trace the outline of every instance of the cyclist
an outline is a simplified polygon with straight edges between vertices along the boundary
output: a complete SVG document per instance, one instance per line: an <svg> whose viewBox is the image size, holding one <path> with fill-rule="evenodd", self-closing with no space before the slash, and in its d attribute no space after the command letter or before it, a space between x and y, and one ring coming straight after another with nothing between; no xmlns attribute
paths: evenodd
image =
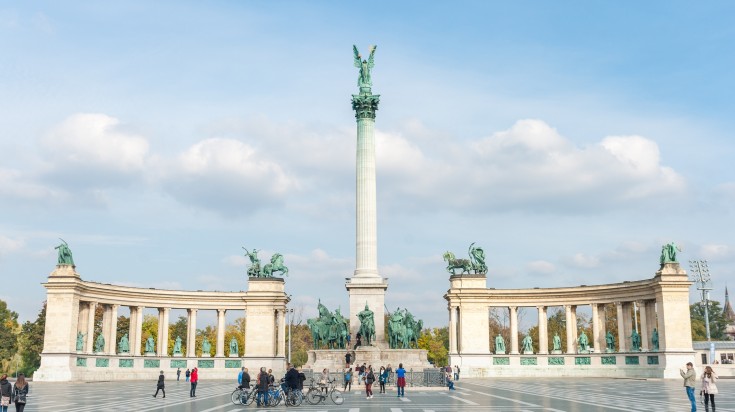
<svg viewBox="0 0 735 412"><path fill-rule="evenodd" d="M249 389L250 387L250 382L251 378L248 372L248 368L242 367L240 372L238 375L238 388L243 389Z"/></svg>
<svg viewBox="0 0 735 412"><path fill-rule="evenodd" d="M300 381L299 376L299 372L295 369L291 363L287 363L287 371L285 375L285 381L282 387L285 393L287 393L292 390L294 391L298 390Z"/></svg>

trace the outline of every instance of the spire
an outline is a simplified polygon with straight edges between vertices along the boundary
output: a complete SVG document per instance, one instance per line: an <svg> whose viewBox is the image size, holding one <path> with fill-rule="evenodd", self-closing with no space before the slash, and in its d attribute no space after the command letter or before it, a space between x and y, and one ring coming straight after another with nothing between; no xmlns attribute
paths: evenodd
<svg viewBox="0 0 735 412"><path fill-rule="evenodd" d="M729 295L728 290L726 285L725 296L725 304L723 310L724 315L726 319L727 319L731 322L735 322L735 311L734 311L729 299Z"/></svg>

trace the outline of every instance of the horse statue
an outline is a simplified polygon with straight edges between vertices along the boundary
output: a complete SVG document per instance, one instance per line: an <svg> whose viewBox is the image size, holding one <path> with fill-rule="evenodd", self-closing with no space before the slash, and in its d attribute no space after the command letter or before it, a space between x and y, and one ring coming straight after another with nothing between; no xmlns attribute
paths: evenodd
<svg viewBox="0 0 735 412"><path fill-rule="evenodd" d="M422 329L423 329L423 322L422 320L418 320L418 321L414 323L412 330L412 334L409 340L409 348L412 342L413 343L415 344L415 348L418 348L418 339L420 338Z"/></svg>
<svg viewBox="0 0 735 412"><path fill-rule="evenodd" d="M447 266L446 270L453 275L456 275L455 269L461 269L460 274L469 273L472 268L472 262L468 259L457 259L453 253L449 251L446 251L443 256L443 260L447 262Z"/></svg>
<svg viewBox="0 0 735 412"><path fill-rule="evenodd" d="M264 265L262 272L262 277L273 277L274 272L281 272L281 276L282 275L288 276L288 268L283 264L284 260L283 256L279 253L275 253L271 258L270 263Z"/></svg>
<svg viewBox="0 0 735 412"><path fill-rule="evenodd" d="M314 349L319 349L321 345L326 339L324 322L318 319L307 319L307 324L311 332L314 345Z"/></svg>

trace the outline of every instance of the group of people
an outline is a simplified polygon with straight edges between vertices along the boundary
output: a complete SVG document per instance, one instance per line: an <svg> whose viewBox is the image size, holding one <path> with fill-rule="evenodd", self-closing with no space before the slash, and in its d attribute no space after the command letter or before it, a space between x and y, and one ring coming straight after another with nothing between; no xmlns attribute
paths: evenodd
<svg viewBox="0 0 735 412"><path fill-rule="evenodd" d="M719 393L716 384L718 377L710 366L706 366L704 371L700 378L701 384L700 394L703 398L706 412L710 412L710 404L712 412L716 412L715 399L715 395ZM680 369L680 373L684 381L684 385L688 397L691 403L691 412L697 411L695 394L696 386L696 373L694 369L693 364L690 362L686 364L686 370Z"/></svg>
<svg viewBox="0 0 735 412"><path fill-rule="evenodd" d="M186 375L186 381L191 383L190 390L190 397L196 397L196 389L198 382L198 368L194 367L191 371L187 368ZM156 391L153 397L156 398L160 390L161 391L164 399L166 397L165 388L165 376L163 370L161 370L158 379L156 387ZM180 378L181 372L178 368L176 373L177 377L177 382Z"/></svg>
<svg viewBox="0 0 735 412"><path fill-rule="evenodd" d="M25 407L29 390L29 386L23 373L19 373L15 383L11 384L8 380L7 374L3 374L0 378L0 412L7 412L10 404L14 404L17 412L22 412Z"/></svg>
<svg viewBox="0 0 735 412"><path fill-rule="evenodd" d="M386 393L386 386L393 371L389 363L387 367L381 366L377 372L373 369L372 365L368 365L364 363L355 367L354 371L350 364L348 353L347 358L347 363L343 371L344 386L343 391L351 390L352 381L354 377L354 373L357 373L357 385L365 384L366 399L373 399L373 394L372 386L377 379L379 386L379 393ZM404 396L405 380L405 374L406 372L401 363L395 371L396 377L396 383L398 390L398 397ZM324 369L321 376L328 376L328 369Z"/></svg>
<svg viewBox="0 0 735 412"><path fill-rule="evenodd" d="M266 406L269 401L269 394L270 388L275 384L275 378L272 373L272 368L266 371L266 367L261 367L256 377L255 388L257 391L256 406ZM296 390L303 390L303 383L306 379L305 375L288 363L286 374L282 380L281 389L285 392ZM251 386L250 385L252 379L249 373L248 368L242 367L238 375L238 388L249 390Z"/></svg>

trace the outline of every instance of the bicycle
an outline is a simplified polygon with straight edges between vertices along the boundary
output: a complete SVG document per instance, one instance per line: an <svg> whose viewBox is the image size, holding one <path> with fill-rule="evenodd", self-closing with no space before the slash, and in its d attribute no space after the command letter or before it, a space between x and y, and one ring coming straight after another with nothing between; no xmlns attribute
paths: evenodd
<svg viewBox="0 0 735 412"><path fill-rule="evenodd" d="M243 388L238 386L231 394L231 401L236 405L250 405L255 399L257 395L257 390L251 390L247 388Z"/></svg>
<svg viewBox="0 0 735 412"><path fill-rule="evenodd" d="M269 389L269 406L277 406L283 401L286 406L298 406L302 403L303 399L303 395L300 391L296 390L288 389L285 392L282 387L278 386L279 387L273 387Z"/></svg>
<svg viewBox="0 0 735 412"><path fill-rule="evenodd" d="M312 405L316 405L324 402L328 397L336 405L341 405L345 401L341 391L336 388L336 379L328 380L327 385L315 385L312 378L312 383L306 395L307 402Z"/></svg>

